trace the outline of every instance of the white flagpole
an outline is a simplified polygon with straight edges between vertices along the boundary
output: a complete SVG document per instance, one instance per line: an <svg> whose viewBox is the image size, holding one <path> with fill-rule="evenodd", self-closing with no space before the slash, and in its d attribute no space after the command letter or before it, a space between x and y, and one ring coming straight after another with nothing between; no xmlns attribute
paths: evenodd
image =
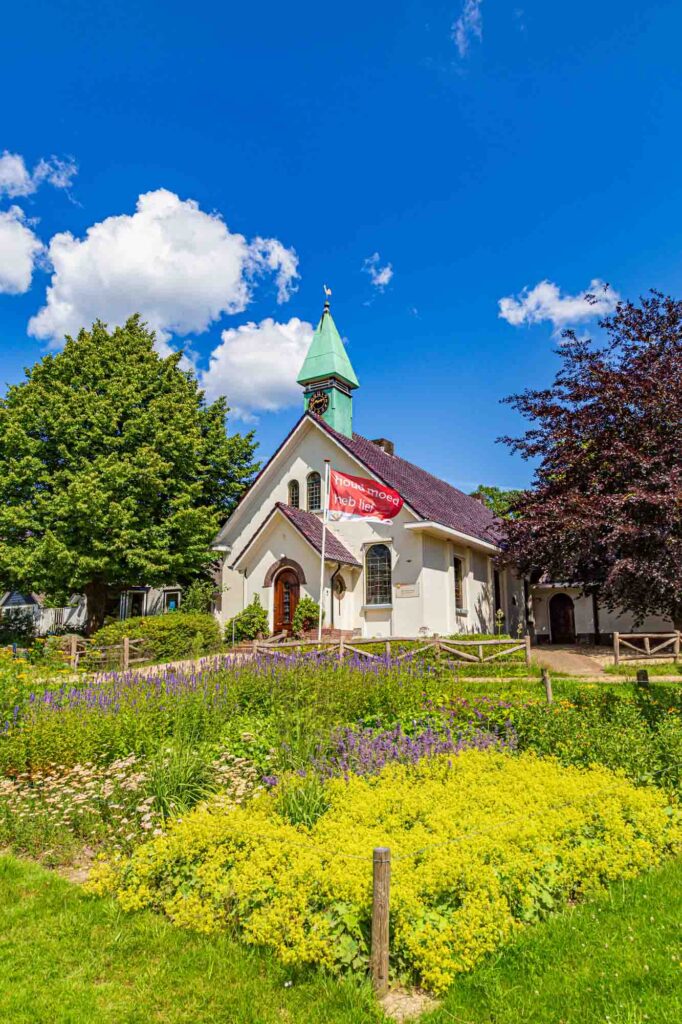
<svg viewBox="0 0 682 1024"><path fill-rule="evenodd" d="M318 643L322 638L323 607L324 599L324 576L325 570L326 536L329 504L330 460L325 458L325 470L322 527L321 560L320 577L319 609L318 626Z"/></svg>

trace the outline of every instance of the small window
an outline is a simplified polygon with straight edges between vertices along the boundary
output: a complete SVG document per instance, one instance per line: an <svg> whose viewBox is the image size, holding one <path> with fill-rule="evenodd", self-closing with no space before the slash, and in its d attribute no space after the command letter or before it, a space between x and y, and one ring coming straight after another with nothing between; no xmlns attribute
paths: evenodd
<svg viewBox="0 0 682 1024"><path fill-rule="evenodd" d="M321 491L321 478L319 472L313 472L308 475L307 482L307 509L314 512L322 510Z"/></svg>
<svg viewBox="0 0 682 1024"><path fill-rule="evenodd" d="M454 560L454 575L455 601L456 609L464 609L464 587L463 582L464 578L463 565L463 560L455 555Z"/></svg>
<svg viewBox="0 0 682 1024"><path fill-rule="evenodd" d="M178 610L180 603L180 591L164 591L164 611L167 612Z"/></svg>
<svg viewBox="0 0 682 1024"><path fill-rule="evenodd" d="M383 605L392 603L391 551L385 544L377 544L371 546L367 551L365 560L366 578L366 605Z"/></svg>
<svg viewBox="0 0 682 1024"><path fill-rule="evenodd" d="M294 480L289 482L288 489L288 505L295 508L300 508L300 493L298 481Z"/></svg>

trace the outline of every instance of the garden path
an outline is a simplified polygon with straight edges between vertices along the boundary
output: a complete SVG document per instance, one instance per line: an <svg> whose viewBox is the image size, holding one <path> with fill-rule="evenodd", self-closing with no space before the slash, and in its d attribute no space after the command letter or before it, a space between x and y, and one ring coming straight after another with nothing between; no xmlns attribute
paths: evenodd
<svg viewBox="0 0 682 1024"><path fill-rule="evenodd" d="M534 648L532 654L532 661L537 665L558 673L586 677L601 676L605 674L602 664L597 660L572 648L560 646L544 646Z"/></svg>

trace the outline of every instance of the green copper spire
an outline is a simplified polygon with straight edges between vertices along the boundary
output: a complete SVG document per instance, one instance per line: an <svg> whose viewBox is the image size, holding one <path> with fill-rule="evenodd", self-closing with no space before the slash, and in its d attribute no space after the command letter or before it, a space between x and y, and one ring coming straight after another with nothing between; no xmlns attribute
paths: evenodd
<svg viewBox="0 0 682 1024"><path fill-rule="evenodd" d="M320 320L316 329L305 360L298 377L298 383L305 385L313 381L335 376L346 382L350 388L357 388L359 383L331 314L329 301L327 300Z"/></svg>
<svg viewBox="0 0 682 1024"><path fill-rule="evenodd" d="M331 427L352 438L352 390L358 387L359 383L330 312L330 303L327 299L305 360L297 379L304 388L304 409L323 418ZM331 294L325 286L326 295Z"/></svg>

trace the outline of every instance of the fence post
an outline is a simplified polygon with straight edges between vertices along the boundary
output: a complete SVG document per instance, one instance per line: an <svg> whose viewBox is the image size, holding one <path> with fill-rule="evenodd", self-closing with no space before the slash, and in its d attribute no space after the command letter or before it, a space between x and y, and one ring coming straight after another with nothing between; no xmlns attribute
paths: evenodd
<svg viewBox="0 0 682 1024"><path fill-rule="evenodd" d="M69 657L72 667L76 668L77 664L77 637L74 635L70 637L69 644L70 650Z"/></svg>
<svg viewBox="0 0 682 1024"><path fill-rule="evenodd" d="M650 639L648 635L645 635L644 640L644 648L646 656L649 657L651 653L650 644Z"/></svg>
<svg viewBox="0 0 682 1024"><path fill-rule="evenodd" d="M620 663L620 635L618 631L614 631L613 635L614 655L614 664L617 665Z"/></svg>
<svg viewBox="0 0 682 1024"><path fill-rule="evenodd" d="M373 893L371 947L371 971L373 986L378 997L386 993L388 986L389 962L389 914L390 892L390 849L386 847L379 847L373 849Z"/></svg>
<svg viewBox="0 0 682 1024"><path fill-rule="evenodd" d="M638 669L636 675L636 680L637 686L645 688L649 687L649 675L647 669Z"/></svg>
<svg viewBox="0 0 682 1024"><path fill-rule="evenodd" d="M525 639L525 662L528 667L531 663L531 639L530 634L526 634Z"/></svg>
<svg viewBox="0 0 682 1024"><path fill-rule="evenodd" d="M340 638L339 643L339 660L342 661L345 655L345 647L343 638Z"/></svg>
<svg viewBox="0 0 682 1024"><path fill-rule="evenodd" d="M553 696L551 680L549 672L546 668L542 668L542 681L544 685L548 704L553 703Z"/></svg>
<svg viewBox="0 0 682 1024"><path fill-rule="evenodd" d="M258 642L255 638L252 642L252 648L254 657L256 657L258 653Z"/></svg>
<svg viewBox="0 0 682 1024"><path fill-rule="evenodd" d="M124 636L122 644L122 665L123 671L127 671L129 667L130 661L130 637Z"/></svg>
<svg viewBox="0 0 682 1024"><path fill-rule="evenodd" d="M681 634L679 630L676 633L673 650L674 650L674 661L678 663L680 652L680 644Z"/></svg>

